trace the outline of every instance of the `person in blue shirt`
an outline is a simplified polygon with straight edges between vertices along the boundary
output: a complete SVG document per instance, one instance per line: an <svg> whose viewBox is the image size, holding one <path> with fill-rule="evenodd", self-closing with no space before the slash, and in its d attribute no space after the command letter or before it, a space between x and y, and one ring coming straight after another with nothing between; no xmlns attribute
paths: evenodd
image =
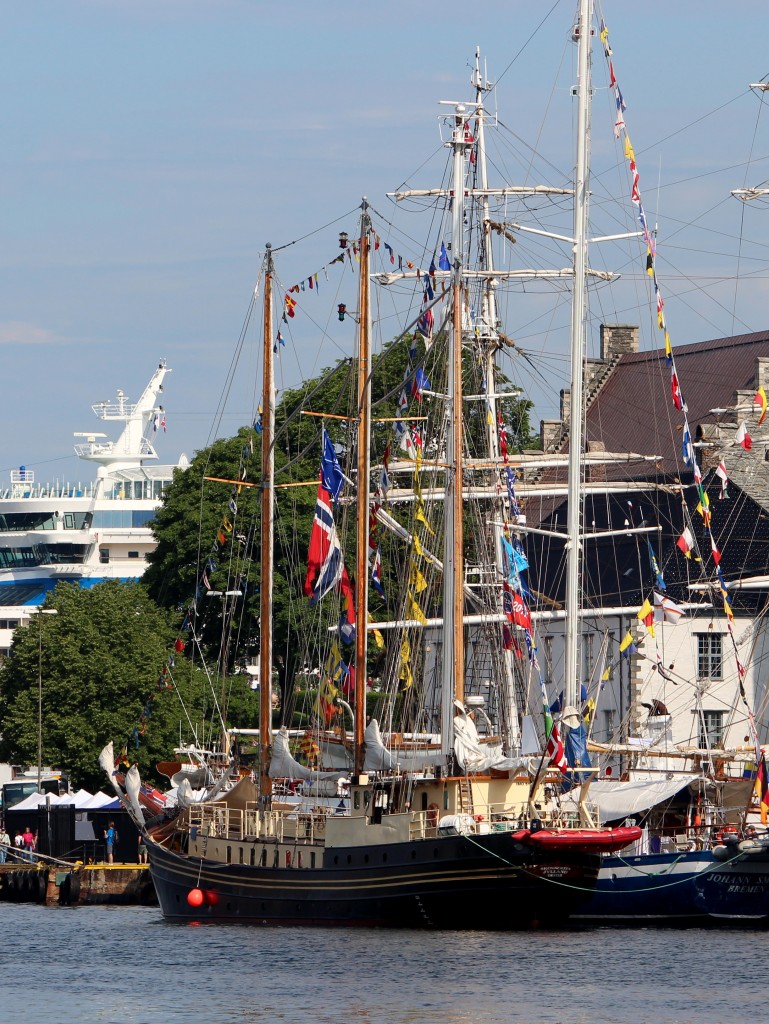
<svg viewBox="0 0 769 1024"><path fill-rule="evenodd" d="M104 831L104 836L106 844L106 848L107 864L113 864L113 853L114 847L117 841L117 831L115 828L114 821L110 820L108 824L108 828Z"/></svg>

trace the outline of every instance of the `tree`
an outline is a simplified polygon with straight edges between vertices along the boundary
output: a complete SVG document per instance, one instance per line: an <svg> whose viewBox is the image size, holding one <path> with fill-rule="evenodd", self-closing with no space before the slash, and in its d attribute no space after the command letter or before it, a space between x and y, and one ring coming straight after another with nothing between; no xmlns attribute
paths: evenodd
<svg viewBox="0 0 769 1024"><path fill-rule="evenodd" d="M10 655L0 669L0 719L3 723L0 758L14 763L37 764L39 683L42 691L42 762L68 771L74 785L99 789L106 781L97 761L100 750L111 739L117 751L128 742L130 759L138 762L143 778L156 780L155 766L178 742L180 720L184 719L180 697L193 724L209 719L214 701L204 674L183 658L173 658L177 617L156 607L142 584L111 581L86 589L61 582L43 606L59 614L33 616L28 626L17 629Z"/></svg>
<svg viewBox="0 0 769 1024"><path fill-rule="evenodd" d="M196 453L188 469L177 470L152 525L157 544L144 579L151 596L164 607L191 611L190 625L221 673L234 672L240 659L255 656L259 648L260 514L261 435L256 428L242 428L234 438L222 439ZM284 390L276 407L275 462L276 471L273 624L274 659L282 674L284 706L290 706L287 683L293 681L310 645L322 649L328 633L310 634L312 612L302 594L308 547L314 513L321 447L319 417L302 415L306 411L327 414L326 427L336 447L345 475L353 480L357 424L355 416L357 373L355 360L346 359L295 389ZM427 373L439 392L445 375L445 356L439 338L427 352L422 341L407 336L387 345L372 369L372 402L374 406L373 458L381 461L386 445L393 440L392 418L396 413L407 366L417 367L410 351L416 343ZM499 404L509 428L509 451L513 451L529 442L529 401L515 397ZM386 571L386 592L394 594L396 575L402 576L406 566L402 542L388 541L394 552ZM354 506L340 502L334 515L344 547L347 528L354 520ZM485 417L476 410L468 429L480 437L485 434ZM351 576L354 560L352 543L346 543L345 561ZM478 361L466 356L466 372L478 378ZM435 402L431 414L438 425L442 420L442 404ZM407 523L409 512L404 509L392 513ZM233 593L233 598L214 599L209 595ZM482 387L479 379L472 383L475 394ZM412 415L421 411L412 401ZM390 617L394 605L382 617Z"/></svg>

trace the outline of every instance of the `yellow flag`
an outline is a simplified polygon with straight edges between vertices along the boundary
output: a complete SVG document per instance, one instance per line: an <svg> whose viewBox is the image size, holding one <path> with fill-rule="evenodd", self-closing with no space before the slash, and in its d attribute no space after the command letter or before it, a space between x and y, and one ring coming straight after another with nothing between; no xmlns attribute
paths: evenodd
<svg viewBox="0 0 769 1024"><path fill-rule="evenodd" d="M629 630L626 635L620 644L619 648L620 652L623 652L632 644L633 640L632 634Z"/></svg>
<svg viewBox="0 0 769 1024"><path fill-rule="evenodd" d="M378 629L372 629L371 632L373 636L376 646L380 649L384 649L384 642L382 632ZM368 622L372 624L374 620L372 615L369 611L368 616Z"/></svg>
<svg viewBox="0 0 769 1024"><path fill-rule="evenodd" d="M415 563L412 562L410 567L409 578L409 585L413 587L416 593L420 593L426 589L427 585L427 581Z"/></svg>
<svg viewBox="0 0 769 1024"><path fill-rule="evenodd" d="M626 131L625 136L625 155L628 160L635 161L635 156L634 152L629 136Z"/></svg>
<svg viewBox="0 0 769 1024"><path fill-rule="evenodd" d="M407 617L416 621L422 625L427 625L427 618L419 605L410 592L407 592Z"/></svg>
<svg viewBox="0 0 769 1024"><path fill-rule="evenodd" d="M412 536L414 550L416 554L420 555L424 555L424 552L418 537L415 532Z"/></svg>
<svg viewBox="0 0 769 1024"><path fill-rule="evenodd" d="M427 520L424 511L423 503L420 501L417 506L415 518L424 525L428 532L434 536L434 532Z"/></svg>
<svg viewBox="0 0 769 1024"><path fill-rule="evenodd" d="M609 665L605 670L601 677L601 681L609 681L611 672L611 668ZM624 650L622 647L619 649ZM629 633L628 636L631 636ZM632 636L631 638L632 641Z"/></svg>
<svg viewBox="0 0 769 1024"><path fill-rule="evenodd" d="M637 613L637 618L645 624L649 634L655 638L654 613L652 606L647 598Z"/></svg>
<svg viewBox="0 0 769 1024"><path fill-rule="evenodd" d="M399 678L403 683L403 688L406 689L410 688L412 684L412 675L410 663L411 659L411 650L408 638L404 636L401 646L400 653L400 665Z"/></svg>
<svg viewBox="0 0 769 1024"><path fill-rule="evenodd" d="M332 643L331 649L324 665L324 673L327 678L333 680L338 680L342 674L342 654L336 637Z"/></svg>

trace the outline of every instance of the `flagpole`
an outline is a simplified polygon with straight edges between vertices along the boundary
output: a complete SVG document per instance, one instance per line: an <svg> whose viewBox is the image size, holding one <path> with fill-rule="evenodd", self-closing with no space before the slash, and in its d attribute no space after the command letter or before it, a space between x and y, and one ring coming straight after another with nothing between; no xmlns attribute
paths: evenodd
<svg viewBox="0 0 769 1024"><path fill-rule="evenodd" d="M263 393L262 398L263 420L261 464L261 558L260 585L260 653L259 658L260 702L259 736L260 758L260 794L263 804L272 790L268 771L271 742L272 690L272 611L273 589L274 491L274 450L275 400L272 331L272 284L273 266L271 244L266 246L265 267L263 342Z"/></svg>
<svg viewBox="0 0 769 1024"><path fill-rule="evenodd" d="M361 205L358 337L358 436L357 459L356 579L355 697L354 704L354 768L356 777L362 774L365 755L364 743L366 700L368 621L368 571L370 480L371 384L370 363L371 359L370 324L370 253L369 238L370 224L367 201L364 197Z"/></svg>
<svg viewBox="0 0 769 1024"><path fill-rule="evenodd" d="M462 411L462 320L464 241L464 186L465 158L469 145L466 140L465 127L467 113L464 105L458 104L454 109L451 147L453 152L452 255L453 322L447 358L447 377L446 430L447 464L444 515L444 568L443 591L444 641L442 650L441 752L450 768L453 749L454 720L454 701L463 702L465 658L463 617L464 603L463 534Z"/></svg>

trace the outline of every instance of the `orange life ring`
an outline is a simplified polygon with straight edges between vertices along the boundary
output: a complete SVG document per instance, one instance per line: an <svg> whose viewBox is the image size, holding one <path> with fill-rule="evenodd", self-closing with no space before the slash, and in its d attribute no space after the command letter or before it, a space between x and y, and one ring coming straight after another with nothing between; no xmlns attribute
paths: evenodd
<svg viewBox="0 0 769 1024"><path fill-rule="evenodd" d="M428 804L426 815L426 819L428 827L433 828L437 827L439 807L435 802Z"/></svg>

